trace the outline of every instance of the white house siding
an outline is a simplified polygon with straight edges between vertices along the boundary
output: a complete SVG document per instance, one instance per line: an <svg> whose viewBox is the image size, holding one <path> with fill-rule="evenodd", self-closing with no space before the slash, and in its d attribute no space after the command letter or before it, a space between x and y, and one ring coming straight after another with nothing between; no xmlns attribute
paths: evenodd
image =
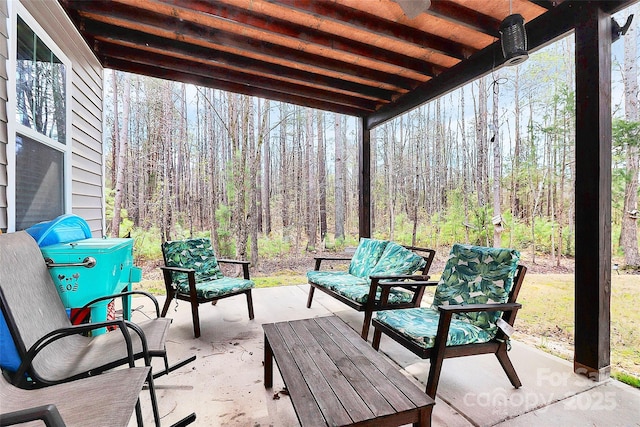
<svg viewBox="0 0 640 427"><path fill-rule="evenodd" d="M72 62L72 86L71 90L72 126L71 132L72 140L72 211L88 221L94 236L100 236L104 233L103 226L104 211L103 202L103 151L102 142L103 94L103 68L74 27L57 1L22 0L23 5L57 45ZM7 151L0 149L0 218L3 211L2 186L3 164L2 151ZM4 145L7 138L0 135L0 145ZM0 0L5 7L7 0ZM6 114L0 120L6 120ZM6 81L0 78L0 83Z"/></svg>
<svg viewBox="0 0 640 427"><path fill-rule="evenodd" d="M7 166L8 162L7 155L8 129L7 128L7 75L8 41L7 20L8 12L6 0L1 0L0 3L0 230L6 231L8 226L8 217L7 208L8 204L7 195L8 177Z"/></svg>

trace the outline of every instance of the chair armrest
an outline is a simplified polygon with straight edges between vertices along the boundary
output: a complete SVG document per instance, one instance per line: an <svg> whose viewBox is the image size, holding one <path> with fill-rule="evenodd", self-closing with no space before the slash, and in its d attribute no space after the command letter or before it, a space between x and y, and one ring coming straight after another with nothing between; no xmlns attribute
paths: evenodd
<svg viewBox="0 0 640 427"><path fill-rule="evenodd" d="M250 261L237 260L227 259L217 259L218 263L240 264L242 265L247 264L245 265L250 265Z"/></svg>
<svg viewBox="0 0 640 427"><path fill-rule="evenodd" d="M320 268L322 261L351 261L353 257L324 256L322 257L314 257L315 262L315 266L314 270L316 271L320 270Z"/></svg>
<svg viewBox="0 0 640 427"><path fill-rule="evenodd" d="M7 426L29 422L29 421L42 420L47 427L65 427L66 425L56 406L53 403L12 412L0 414L0 421L2 422L2 426Z"/></svg>
<svg viewBox="0 0 640 427"><path fill-rule="evenodd" d="M90 301L81 308L87 308L98 302L105 300L110 300L115 298L124 297L130 295L141 295L145 296L151 300L156 310L156 317L160 317L160 311L159 304L156 298L151 294L147 292L139 290L135 290L131 291L121 292L119 293L100 297Z"/></svg>
<svg viewBox="0 0 640 427"><path fill-rule="evenodd" d="M352 258L350 257L338 257L326 256L324 257L314 257L314 260L318 260L335 261L351 261Z"/></svg>
<svg viewBox="0 0 640 427"><path fill-rule="evenodd" d="M440 316L438 324L438 328L432 353L432 363L435 358L442 358L444 354L447 339L452 319L454 313L493 311L517 312L522 306L520 303L499 303L495 304L480 304L458 305L444 305L438 306Z"/></svg>
<svg viewBox="0 0 640 427"><path fill-rule="evenodd" d="M511 311L521 309L522 305L518 303L499 303L495 304L480 304L458 305L444 305L438 306L438 310L442 312L458 313L473 312L496 311Z"/></svg>
<svg viewBox="0 0 640 427"><path fill-rule="evenodd" d="M390 293L392 287L400 287L413 292L413 303L417 306L419 305L423 295L425 287L436 282L428 282L429 276L425 275L373 275L369 277L371 278L370 288L366 304L370 308L377 306L381 308L387 306ZM377 287L381 288L380 300L376 301ZM379 280L387 280L382 282Z"/></svg>
<svg viewBox="0 0 640 427"><path fill-rule="evenodd" d="M239 260L223 259L217 259L218 263L220 263L242 265L243 271L243 276L245 280L250 280L249 269L250 261Z"/></svg>
<svg viewBox="0 0 640 427"><path fill-rule="evenodd" d="M389 285L391 282L396 284L401 283L405 280L419 281L425 285L437 285L437 282L433 281L428 281L431 276L425 275L374 275L370 276L371 281L375 280L379 281L381 280L385 280L385 282L379 283L380 286L385 285Z"/></svg>
<svg viewBox="0 0 640 427"><path fill-rule="evenodd" d="M176 267L166 266L162 266L160 267L164 272L164 270L174 272L179 272L186 273L195 272L195 270L191 268Z"/></svg>

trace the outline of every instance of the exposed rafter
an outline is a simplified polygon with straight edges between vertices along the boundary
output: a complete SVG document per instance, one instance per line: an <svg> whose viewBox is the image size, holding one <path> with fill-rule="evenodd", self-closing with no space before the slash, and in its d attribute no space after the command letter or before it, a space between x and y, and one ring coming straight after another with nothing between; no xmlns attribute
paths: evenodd
<svg viewBox="0 0 640 427"><path fill-rule="evenodd" d="M367 129L447 91L500 65L503 59L498 49L499 25L509 13L521 13L527 23L531 48L536 49L560 28L572 28L572 8L579 3L575 0L551 1L513 0L509 3L478 0L433 0L429 9L412 18L407 17L395 0L173 0L59 0L81 33L105 67L163 78L199 84L249 95L258 96L363 117ZM612 9L620 2L604 2L603 10ZM545 22L554 27L546 33ZM558 11L567 12L564 18Z"/></svg>

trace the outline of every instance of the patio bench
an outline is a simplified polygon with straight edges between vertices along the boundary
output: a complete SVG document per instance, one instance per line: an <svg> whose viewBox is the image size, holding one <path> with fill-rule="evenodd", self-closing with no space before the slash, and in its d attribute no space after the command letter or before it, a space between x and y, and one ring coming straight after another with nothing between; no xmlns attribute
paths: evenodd
<svg viewBox="0 0 640 427"><path fill-rule="evenodd" d="M357 310L365 313L361 335L363 339L367 339L373 311L419 307L429 278L427 274L435 256L435 250L409 246L405 246L389 241L366 238L362 238L352 257L315 257L315 269L306 273L310 288L306 307L311 308L314 290L318 289ZM350 261L348 271L331 271L321 270L322 261Z"/></svg>

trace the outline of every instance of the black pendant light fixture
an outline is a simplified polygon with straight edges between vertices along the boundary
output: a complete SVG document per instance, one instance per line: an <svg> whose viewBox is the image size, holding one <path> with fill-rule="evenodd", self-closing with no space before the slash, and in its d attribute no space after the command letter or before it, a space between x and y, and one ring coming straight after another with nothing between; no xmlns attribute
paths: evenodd
<svg viewBox="0 0 640 427"><path fill-rule="evenodd" d="M511 14L511 0L510 3L510 15L505 18L502 22L499 30L502 49L506 65L516 65L522 62L528 58L527 43L527 37L525 29L523 16L519 14Z"/></svg>

